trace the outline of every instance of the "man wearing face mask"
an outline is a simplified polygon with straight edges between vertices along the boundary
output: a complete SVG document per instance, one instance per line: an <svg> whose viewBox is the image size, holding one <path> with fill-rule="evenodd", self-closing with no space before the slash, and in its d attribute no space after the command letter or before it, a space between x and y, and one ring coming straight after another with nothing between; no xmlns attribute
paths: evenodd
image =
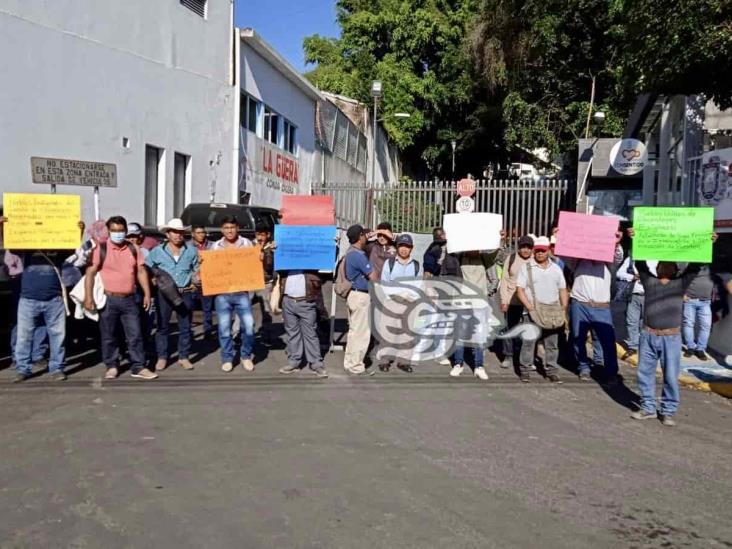
<svg viewBox="0 0 732 549"><path fill-rule="evenodd" d="M85 299L84 306L87 310L94 311L93 288L96 274L100 273L106 296L106 303L99 313L99 323L101 335L102 357L107 369L104 379L115 379L119 374L117 367L119 347L116 335L120 324L126 337L131 366L131 377L151 381L159 376L145 368L145 359L141 329L140 314L136 300L136 283L139 283L143 293L143 307L146 312L150 307L150 285L142 253L136 245L127 242L127 222L122 216L115 216L108 219L106 224L109 232L109 240L94 249L91 265L86 271L85 284Z"/></svg>

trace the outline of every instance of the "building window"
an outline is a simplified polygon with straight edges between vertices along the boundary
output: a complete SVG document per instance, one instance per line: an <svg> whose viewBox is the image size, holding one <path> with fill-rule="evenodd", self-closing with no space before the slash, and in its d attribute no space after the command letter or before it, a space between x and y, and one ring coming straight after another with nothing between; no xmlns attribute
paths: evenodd
<svg viewBox="0 0 732 549"><path fill-rule="evenodd" d="M276 145L278 144L279 130L279 122L280 116L265 106L264 113L264 139Z"/></svg>
<svg viewBox="0 0 732 549"><path fill-rule="evenodd" d="M145 225L156 226L158 221L158 199L159 175L162 166L163 150L154 146L146 145L145 166L145 191L144 214L144 221Z"/></svg>
<svg viewBox="0 0 732 549"><path fill-rule="evenodd" d="M248 127L249 131L256 133L257 129L257 116L258 102L254 99L250 97L248 99Z"/></svg>
<svg viewBox="0 0 732 549"><path fill-rule="evenodd" d="M297 155L297 140L296 128L290 121L284 120L284 149L288 152L293 155Z"/></svg>
<svg viewBox="0 0 732 549"><path fill-rule="evenodd" d="M186 7L201 17L206 18L207 12L207 6L208 0L180 0L180 4Z"/></svg>
<svg viewBox="0 0 732 549"><path fill-rule="evenodd" d="M174 159L173 203L174 209L173 214L179 217L186 205L186 199L189 177L190 156L175 152Z"/></svg>

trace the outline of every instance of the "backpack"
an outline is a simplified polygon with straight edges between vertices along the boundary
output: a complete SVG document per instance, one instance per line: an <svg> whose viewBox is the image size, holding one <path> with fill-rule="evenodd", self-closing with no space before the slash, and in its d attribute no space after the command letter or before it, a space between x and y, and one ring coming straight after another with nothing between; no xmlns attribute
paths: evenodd
<svg viewBox="0 0 732 549"><path fill-rule="evenodd" d="M420 263L416 260L412 259L409 264L414 266L414 275L412 276L417 276L420 270ZM388 260L389 270L390 275L395 265L396 261L396 257L390 257Z"/></svg>
<svg viewBox="0 0 732 549"><path fill-rule="evenodd" d="M99 243L100 248L99 259L99 264L97 267L97 271L101 271L103 267L106 258L107 252L107 242L105 241ZM137 262L137 251L134 245L130 246L129 242L126 247L131 253L136 264Z"/></svg>
<svg viewBox="0 0 732 549"><path fill-rule="evenodd" d="M337 296L341 297L342 299L346 299L352 290L353 286L352 282L346 276L345 261L350 251L350 249L338 262L336 269L336 275L334 285L334 290Z"/></svg>

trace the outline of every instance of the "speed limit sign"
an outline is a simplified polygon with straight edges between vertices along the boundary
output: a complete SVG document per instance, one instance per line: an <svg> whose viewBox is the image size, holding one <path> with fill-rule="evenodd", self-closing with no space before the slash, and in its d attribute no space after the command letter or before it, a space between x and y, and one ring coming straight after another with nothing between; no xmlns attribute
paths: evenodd
<svg viewBox="0 0 732 549"><path fill-rule="evenodd" d="M464 196L456 201L456 211L459 213L469 213L474 212L475 208L475 202L472 198L468 196Z"/></svg>

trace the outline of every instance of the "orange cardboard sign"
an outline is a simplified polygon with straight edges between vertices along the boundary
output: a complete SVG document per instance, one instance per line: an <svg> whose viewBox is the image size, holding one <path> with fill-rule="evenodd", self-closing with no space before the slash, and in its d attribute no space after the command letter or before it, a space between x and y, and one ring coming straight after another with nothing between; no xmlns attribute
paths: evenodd
<svg viewBox="0 0 732 549"><path fill-rule="evenodd" d="M259 246L244 248L235 248L220 250L210 250L200 252L201 264L201 276L203 295L210 296L228 293L260 290L265 288L264 272L260 256L261 250Z"/></svg>

